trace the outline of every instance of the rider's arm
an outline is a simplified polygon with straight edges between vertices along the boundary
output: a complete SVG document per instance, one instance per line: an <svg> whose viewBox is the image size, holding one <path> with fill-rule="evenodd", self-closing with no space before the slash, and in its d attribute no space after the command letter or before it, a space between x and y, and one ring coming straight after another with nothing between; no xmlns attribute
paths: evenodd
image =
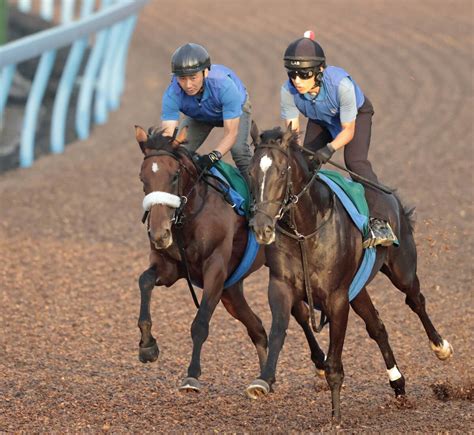
<svg viewBox="0 0 474 435"><path fill-rule="evenodd" d="M223 121L224 127L224 135L217 145L215 150L219 151L224 156L232 147L234 145L237 138L239 125L240 121L240 118L235 118L233 119L228 119Z"/></svg>
<svg viewBox="0 0 474 435"><path fill-rule="evenodd" d="M237 87L230 77L227 77L220 90L220 96L222 107L224 134L222 139L218 143L215 149L224 155L231 150L237 139L240 117L242 114L242 96Z"/></svg>
<svg viewBox="0 0 474 435"><path fill-rule="evenodd" d="M171 93L171 89L169 87L163 95L162 99L162 103L161 122L162 120L161 128L165 130L164 134L167 135L172 136L176 127L178 126L179 120L179 102L176 96Z"/></svg>
<svg viewBox="0 0 474 435"><path fill-rule="evenodd" d="M162 129L164 129L163 135L167 136L171 136L173 135L175 130L178 126L179 122L177 121L162 121L161 126Z"/></svg>
<svg viewBox="0 0 474 435"><path fill-rule="evenodd" d="M343 147L349 143L353 139L355 131L355 121L348 123L341 123L342 129L340 133L335 137L331 143L332 147L336 150Z"/></svg>
<svg viewBox="0 0 474 435"><path fill-rule="evenodd" d="M353 83L347 76L346 78L342 79L338 88L338 93L340 104L340 118L342 130L334 139L331 144L336 150L345 146L353 139L355 131L355 124L357 113L357 108L355 90Z"/></svg>

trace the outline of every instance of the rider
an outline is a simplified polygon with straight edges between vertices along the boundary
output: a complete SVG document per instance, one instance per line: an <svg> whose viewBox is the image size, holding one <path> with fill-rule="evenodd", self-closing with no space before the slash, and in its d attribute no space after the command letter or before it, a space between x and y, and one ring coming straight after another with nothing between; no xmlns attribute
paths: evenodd
<svg viewBox="0 0 474 435"><path fill-rule="evenodd" d="M303 37L292 42L287 48L284 54L284 65L287 70L288 79L281 88L281 116L287 126L292 122L292 128L299 132L299 112L308 118L303 145L316 152L315 159L321 164L326 163L338 149L344 148L344 160L348 169L374 182L379 182L368 159L371 131L372 118L374 111L371 103L348 73L342 68L326 65L325 55L320 45L316 42L312 31L306 31ZM386 193L365 185L366 196L372 216L369 221L369 234L363 243L364 248L378 245L389 246L397 240L388 222Z"/></svg>
<svg viewBox="0 0 474 435"><path fill-rule="evenodd" d="M203 46L193 43L188 43L179 47L172 56L171 63L172 79L162 98L162 111L161 115L162 125L165 134L172 135L176 127L183 128L188 126L187 142L185 146L192 151L197 150L205 140L214 127L224 127L224 135L216 146L215 150L207 154L200 156L197 162L202 171L209 169L230 150L234 161L244 178L248 181L247 171L252 155L247 140L250 131L251 117L251 106L246 89L241 81L233 71L225 66L216 64L211 65L210 57L207 51ZM179 124L179 115L181 111L185 116Z"/></svg>

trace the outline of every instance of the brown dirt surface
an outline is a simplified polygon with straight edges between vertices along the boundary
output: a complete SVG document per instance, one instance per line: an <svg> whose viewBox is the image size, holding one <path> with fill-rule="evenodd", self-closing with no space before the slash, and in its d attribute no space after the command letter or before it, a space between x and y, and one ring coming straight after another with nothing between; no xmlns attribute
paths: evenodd
<svg viewBox="0 0 474 435"><path fill-rule="evenodd" d="M304 336L292 319L279 363L275 391L260 401L250 401L244 394L245 387L258 375L257 357L244 328L218 305L202 355L202 393L181 395L176 388L185 375L191 352L190 325L196 312L184 282L154 291L152 304L153 330L162 351L157 363L143 365L137 359L139 293L136 279L147 266L148 250L145 230L140 222L142 194L138 173L142 157L134 138L133 126L159 124L160 97L169 80L169 58L175 47L187 41L196 41L208 47L214 62L232 66L247 85L253 103L254 117L262 129L279 124L279 89L285 77L281 59L286 44L312 28L325 49L329 63L347 68L372 100L376 111L370 159L384 184L397 186L404 201L417 206L416 238L419 254L419 273L430 314L439 332L454 345L454 358L442 363L432 353L420 323L404 302L404 296L380 275L368 288L386 326L399 367L407 379L407 401L395 401L377 345L369 339L362 321L351 313L343 357L346 378L342 394L343 423L338 432L472 432L472 317L473 179L472 2L468 0L386 1L364 0L302 1L152 0L140 16L129 54L127 87L120 110L112 114L107 125L95 128L89 140L69 146L64 154L40 158L31 169L11 171L0 176L0 432L274 432L316 432L337 431L330 424L330 395L325 382L315 378ZM261 269L246 281L246 296L268 331L271 319L266 296L267 270ZM318 337L325 350L328 344L327 329ZM214 133L207 146L212 148Z"/></svg>

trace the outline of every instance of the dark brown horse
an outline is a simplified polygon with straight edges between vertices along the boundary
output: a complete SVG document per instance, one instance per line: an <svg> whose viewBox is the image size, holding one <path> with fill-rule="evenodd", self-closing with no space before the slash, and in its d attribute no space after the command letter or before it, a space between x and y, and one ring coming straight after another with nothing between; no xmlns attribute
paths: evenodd
<svg viewBox="0 0 474 435"><path fill-rule="evenodd" d="M284 134L279 128L260 133L253 124L252 137L256 148L250 168L250 175L255 204L255 213L250 223L260 243L267 245L266 254L270 275L268 294L272 315L268 359L259 377L246 390L251 399L268 393L275 380L276 365L285 337L291 310L303 301L312 301L328 316L330 341L325 367L326 378L331 390L333 419L337 422L341 420L340 403L340 391L344 375L341 357L346 330L350 305L365 322L370 337L376 341L384 358L391 386L397 396L405 396L405 380L398 368L388 341L387 332L365 288L349 303L348 289L362 259L362 236L337 198L323 181L316 176L312 165L299 145L297 136L289 127ZM400 247L378 247L369 283L379 270L389 277L393 284L406 295L406 302L421 320L434 352L442 361L452 355L452 346L438 334L425 310L425 300L421 292L416 270L417 257L410 212L406 211L396 196L392 195L390 222L400 241ZM306 273L301 263L304 257L306 262Z"/></svg>
<svg viewBox="0 0 474 435"><path fill-rule="evenodd" d="M267 336L261 321L248 305L243 292L243 279L224 290L224 282L238 265L246 247L248 226L245 218L238 215L223 199L222 195L203 182L189 152L179 144L185 137L175 139L158 133L150 137L141 127L136 127L136 138L144 155L140 176L145 194L144 207L148 213L147 226L150 243L150 264L140 277L141 304L138 325L141 331L141 339L139 345L139 358L141 362L152 362L158 358L159 348L151 332L150 300L153 286L171 286L179 279L189 277L191 281L203 289L202 298L191 328L193 347L192 357L187 374L180 388L187 391L199 391L201 387L198 379L201 373L200 355L203 344L208 337L209 323L217 304L221 301L229 313L244 324L256 348L261 369L266 361L267 349ZM261 267L266 259L262 247L246 276ZM178 241L182 244L183 251L179 250Z"/></svg>

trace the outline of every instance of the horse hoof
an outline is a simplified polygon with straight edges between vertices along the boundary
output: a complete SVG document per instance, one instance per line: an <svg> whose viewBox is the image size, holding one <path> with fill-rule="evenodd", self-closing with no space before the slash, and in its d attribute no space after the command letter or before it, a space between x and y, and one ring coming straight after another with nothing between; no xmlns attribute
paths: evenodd
<svg viewBox="0 0 474 435"><path fill-rule="evenodd" d="M442 344L438 346L434 344L431 341L430 344L431 348L435 354L438 358L439 359L444 361L445 360L449 359L453 354L453 348L451 345L447 340L443 339L443 340Z"/></svg>
<svg viewBox="0 0 474 435"><path fill-rule="evenodd" d="M157 360L159 355L159 350L158 346L155 341L152 346L146 347L139 347L139 359L142 363L153 362Z"/></svg>
<svg viewBox="0 0 474 435"><path fill-rule="evenodd" d="M269 384L265 381L261 379L256 379L247 387L246 392L247 396L252 399L256 400L261 397L268 394L270 392L270 388Z"/></svg>
<svg viewBox="0 0 474 435"><path fill-rule="evenodd" d="M199 381L195 378L191 377L186 377L183 381L180 387L179 388L180 391L185 392L200 392L201 388L201 385Z"/></svg>

